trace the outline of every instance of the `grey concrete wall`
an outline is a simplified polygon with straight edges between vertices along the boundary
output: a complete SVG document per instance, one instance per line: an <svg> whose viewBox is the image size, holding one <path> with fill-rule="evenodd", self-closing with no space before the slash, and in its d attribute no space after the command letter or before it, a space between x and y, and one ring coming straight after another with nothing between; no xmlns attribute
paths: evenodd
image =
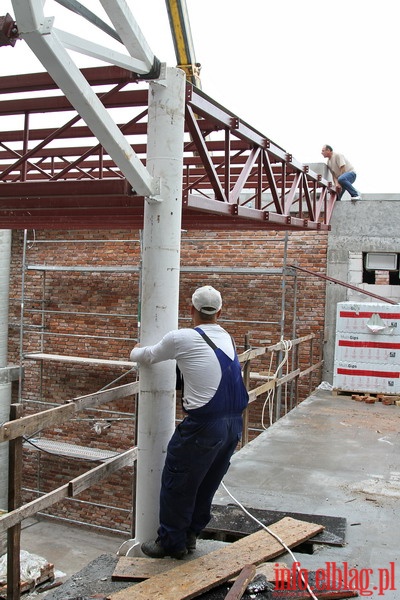
<svg viewBox="0 0 400 600"><path fill-rule="evenodd" d="M393 252L400 253L400 194L363 194L363 200L356 202L351 202L346 194L341 201L336 203L331 221L331 230L328 237L327 276L361 287L385 298L390 297L400 303L400 286L367 285L358 283L351 271L352 258L358 253L369 252ZM362 293L358 293L336 284L327 281L326 296L324 364L324 380L332 384L335 343L336 323L336 307L338 302L350 300L356 300L360 302L379 301Z"/></svg>

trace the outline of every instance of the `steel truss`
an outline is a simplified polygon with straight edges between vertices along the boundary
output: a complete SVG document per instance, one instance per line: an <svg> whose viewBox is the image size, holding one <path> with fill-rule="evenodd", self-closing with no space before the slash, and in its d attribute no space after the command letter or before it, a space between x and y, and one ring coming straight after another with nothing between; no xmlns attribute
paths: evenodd
<svg viewBox="0 0 400 600"><path fill-rule="evenodd" d="M0 77L0 228L80 229L85 228L141 228L143 224L144 196L134 190L117 165L47 73ZM331 183L305 165L295 160L289 153L188 82L186 89L186 101L183 180L183 212L182 227L202 229L266 229L327 230L337 194ZM141 163L146 166L147 135L148 86L133 73L119 66L82 69L83 74L108 112L117 114L117 125Z"/></svg>

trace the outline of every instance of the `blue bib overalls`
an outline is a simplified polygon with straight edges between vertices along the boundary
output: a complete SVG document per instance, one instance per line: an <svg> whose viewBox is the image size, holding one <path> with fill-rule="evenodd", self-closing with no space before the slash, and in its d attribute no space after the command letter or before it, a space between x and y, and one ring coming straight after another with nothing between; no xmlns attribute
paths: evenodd
<svg viewBox="0 0 400 600"><path fill-rule="evenodd" d="M195 329L213 349L221 366L221 380L218 388L212 399L202 407L188 411L186 417L177 427L167 447L167 454L162 476L162 484L160 496L160 525L158 533L162 546L171 551L178 551L185 548L187 531L191 531L198 535L210 520L212 499L229 467L230 459L242 434L242 413L248 402L248 395L242 379L240 364L235 351L234 359L230 359L224 352L213 344L200 328Z"/></svg>

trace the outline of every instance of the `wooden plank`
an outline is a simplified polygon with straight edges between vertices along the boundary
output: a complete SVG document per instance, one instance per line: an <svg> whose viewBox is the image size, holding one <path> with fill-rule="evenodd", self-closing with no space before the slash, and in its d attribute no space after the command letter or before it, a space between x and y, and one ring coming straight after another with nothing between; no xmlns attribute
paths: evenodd
<svg viewBox="0 0 400 600"><path fill-rule="evenodd" d="M176 560L172 558L168 557L160 559L137 557L126 557L120 557L112 575L112 580L140 580L147 579L166 571L170 570L176 566Z"/></svg>
<svg viewBox="0 0 400 600"><path fill-rule="evenodd" d="M30 360L39 360L70 363L85 364L111 366L118 366L132 368L136 367L136 363L129 361L121 361L115 360L73 356L42 353L29 353L24 355L24 358Z"/></svg>
<svg viewBox="0 0 400 600"><path fill-rule="evenodd" d="M284 553L285 549L275 537L264 529L199 558L189 561L180 561L179 565L171 570L152 577L147 580L110 595L110 600L147 600L151 598L155 600L188 600L228 580L239 573L245 564L258 564ZM273 525L268 529L285 542L288 547L293 547L315 535L322 530L322 526L295 520L290 517L286 517Z"/></svg>
<svg viewBox="0 0 400 600"><path fill-rule="evenodd" d="M157 559L138 557L128 557L122 556L119 559L112 575L112 580L123 580L127 581L132 580L144 580L166 571L170 570L176 566L176 560L168 557L161 559ZM279 574L290 572L286 563L273 561L260 564L256 570L256 574L263 574L269 582L275 582L276 578L277 569L280 569Z"/></svg>
<svg viewBox="0 0 400 600"><path fill-rule="evenodd" d="M248 585L254 577L256 570L255 565L245 565L228 593L225 597L225 600L240 600L242 597Z"/></svg>
<svg viewBox="0 0 400 600"><path fill-rule="evenodd" d="M249 403L254 401L259 396L269 390L284 384L300 375L300 369L296 369L296 370L278 379L272 379L268 381L260 386L250 391L249 392Z"/></svg>
<svg viewBox="0 0 400 600"><path fill-rule="evenodd" d="M273 379L250 391L249 392L249 403L255 401L257 397L269 390L274 388L276 384L276 380L274 379Z"/></svg>
<svg viewBox="0 0 400 600"><path fill-rule="evenodd" d="M255 348L246 350L242 353L238 355L239 362L246 362L261 355L266 353L267 349L266 347L262 347L260 348Z"/></svg>
<svg viewBox="0 0 400 600"><path fill-rule="evenodd" d="M63 499L81 492L111 473L131 463L136 459L138 448L134 447L122 454L105 462L84 474L72 480L68 483L32 501L17 509L0 516L0 533L29 517L33 516L37 513L48 508L57 502Z"/></svg>
<svg viewBox="0 0 400 600"><path fill-rule="evenodd" d="M36 431L59 424L71 417L75 414L75 407L72 403L67 405L63 405L37 413L23 417L15 421L10 421L3 424L0 428L0 442L11 440L23 436L28 436Z"/></svg>
<svg viewBox="0 0 400 600"><path fill-rule="evenodd" d="M299 376L300 372L300 369L297 369L278 379L276 383L278 385L276 386L282 385L287 382L290 381L296 377Z"/></svg>
<svg viewBox="0 0 400 600"><path fill-rule="evenodd" d="M316 370L322 366L324 362L324 360L322 360L317 363L316 364L309 367L303 371L299 373L299 378L300 378Z"/></svg>
<svg viewBox="0 0 400 600"><path fill-rule="evenodd" d="M75 398L66 404L30 415L21 418L14 421L9 421L3 424L0 428L0 442L8 441L21 436L29 436L39 430L57 425L72 417L77 412L86 408L90 408L138 393L139 389L139 382L134 382L106 390L100 391L95 393Z"/></svg>
<svg viewBox="0 0 400 600"><path fill-rule="evenodd" d="M240 362L244 362L251 359L271 351L280 351L285 349L283 342L278 342L278 343L267 347L263 347L255 348L247 350L240 354L238 356ZM298 338L291 340L292 347L300 344L300 343L316 338L315 334L308 334L308 335Z"/></svg>
<svg viewBox="0 0 400 600"><path fill-rule="evenodd" d="M57 502L72 495L75 495L81 492L111 473L131 463L136 459L138 448L134 447L122 454L105 462L84 474L72 480L68 483L18 508L0 516L0 533L29 517L33 516L37 513L48 508Z"/></svg>
<svg viewBox="0 0 400 600"><path fill-rule="evenodd" d="M290 340L292 345L293 346L297 345L305 341L311 340L311 339L315 338L315 334L306 334L308 335L292 340ZM285 350L285 346L282 341L277 343L277 344L267 347L268 352L269 351L274 351Z"/></svg>
<svg viewBox="0 0 400 600"><path fill-rule="evenodd" d="M105 477L122 468L133 464L137 457L137 448L135 447L117 456L109 459L102 464L79 476L70 481L68 485L68 496L75 496L93 485Z"/></svg>
<svg viewBox="0 0 400 600"><path fill-rule="evenodd" d="M110 402L136 394L139 392L139 381L122 385L114 388L101 391L91 394L75 398L72 402L77 406L77 410L82 410L86 408L91 408L106 403Z"/></svg>
<svg viewBox="0 0 400 600"><path fill-rule="evenodd" d="M7 533L7 600L19 600L21 587L20 584L20 565L21 533L21 524L19 523L9 529ZM19 437L9 443L9 452L8 501L8 510L19 509L22 499L22 464L23 442L21 437ZM14 420L20 417L23 409L21 404L12 404L10 408L10 419Z"/></svg>
<svg viewBox="0 0 400 600"><path fill-rule="evenodd" d="M50 492L45 495L30 502L10 512L0 516L0 533L29 517L33 516L39 512L48 508L57 502L67 497L68 495L68 483Z"/></svg>

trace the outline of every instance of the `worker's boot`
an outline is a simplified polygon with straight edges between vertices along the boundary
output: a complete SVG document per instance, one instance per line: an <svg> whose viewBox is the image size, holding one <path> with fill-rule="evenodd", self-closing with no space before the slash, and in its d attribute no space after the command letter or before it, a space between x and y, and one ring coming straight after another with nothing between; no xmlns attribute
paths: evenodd
<svg viewBox="0 0 400 600"><path fill-rule="evenodd" d="M160 540L158 538L154 541L150 541L142 543L141 548L142 552L148 556L152 558L163 558L167 556L177 559L183 559L187 552L186 548L182 550L174 551L170 551L164 548L161 544Z"/></svg>
<svg viewBox="0 0 400 600"><path fill-rule="evenodd" d="M189 553L194 551L196 548L196 544L197 536L193 531L189 530L187 531L186 544L186 548Z"/></svg>

